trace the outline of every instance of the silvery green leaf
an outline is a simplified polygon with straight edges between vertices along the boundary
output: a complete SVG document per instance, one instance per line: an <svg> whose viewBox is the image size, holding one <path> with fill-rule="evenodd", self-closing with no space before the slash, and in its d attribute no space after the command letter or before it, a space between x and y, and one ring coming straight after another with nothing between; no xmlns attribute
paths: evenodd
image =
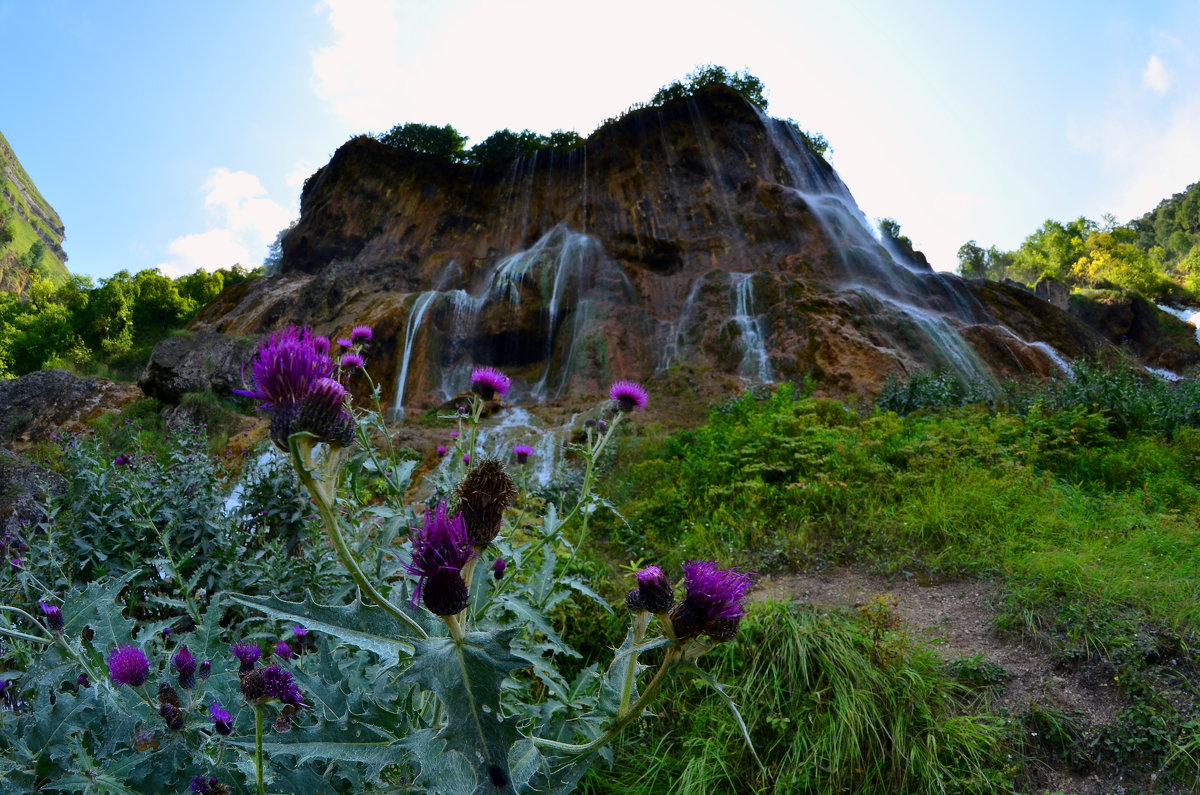
<svg viewBox="0 0 1200 795"><path fill-rule="evenodd" d="M723 684L717 681L713 674L696 666L692 666L692 671L696 673L698 677L716 691L732 712L749 750L762 771L766 774L766 769L758 756L754 747L746 725L736 705L728 694Z"/></svg>
<svg viewBox="0 0 1200 795"><path fill-rule="evenodd" d="M446 795L472 795L481 785L468 760L459 751L447 750L447 744L434 729L423 729L412 733L402 741L420 768L415 784Z"/></svg>
<svg viewBox="0 0 1200 795"><path fill-rule="evenodd" d="M459 751L466 758L480 783L476 792L508 792L512 789L505 784L497 786L492 781L507 782L511 777L507 771L509 747L519 739L515 717L503 718L501 710L501 683L515 670L526 666L527 662L512 654L510 646L517 629L507 629L487 632L470 632L460 644L447 637L434 637L416 641L412 666L401 677L435 693L442 703L449 722L438 734L450 750Z"/></svg>
<svg viewBox="0 0 1200 795"><path fill-rule="evenodd" d="M279 619L302 624L309 629L335 637L344 642L373 652L388 660L396 660L411 653L413 648L413 630L379 607L363 603L358 599L346 606L320 605L313 601L311 594L307 595L304 602L291 602L272 597L259 597L237 594L228 596L233 601Z"/></svg>

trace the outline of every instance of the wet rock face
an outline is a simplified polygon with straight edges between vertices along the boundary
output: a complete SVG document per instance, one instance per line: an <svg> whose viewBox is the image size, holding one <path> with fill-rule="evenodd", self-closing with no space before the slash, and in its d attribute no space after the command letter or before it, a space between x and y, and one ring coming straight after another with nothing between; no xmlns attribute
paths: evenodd
<svg viewBox="0 0 1200 795"><path fill-rule="evenodd" d="M1200 363L1200 346L1197 342L1195 327L1164 311L1137 294L1115 291L1096 291L1092 295L1078 294L1071 296L1070 312L1113 344L1126 347L1147 365L1179 372Z"/></svg>
<svg viewBox="0 0 1200 795"><path fill-rule="evenodd" d="M544 151L503 166L469 167L414 157L364 137L350 141L306 184L300 222L284 241L281 272L224 293L192 326L234 335L257 334L297 321L334 336L361 322L376 327L368 362L388 401L419 409L438 405L464 388L472 365L498 365L515 378L514 395L546 399L598 393L613 378L647 379L683 364L739 384L816 376L829 392L870 392L892 369L949 368L969 377L991 379L1003 372L1038 372L1055 367L1052 356L1031 343L1042 339L1055 355L1078 358L1108 344L1076 319L1031 294L934 272L914 255L889 252L877 239L843 183L825 161L811 153L788 124L766 118L730 89L715 85L688 100L634 113L594 133L585 146L566 152Z"/></svg>
<svg viewBox="0 0 1200 795"><path fill-rule="evenodd" d="M115 383L101 378L79 378L66 370L39 370L18 378L0 382L0 446L18 448L26 446L34 440L46 439L56 432L73 430L81 427L88 421L107 411L114 410L143 396L133 385Z"/></svg>
<svg viewBox="0 0 1200 795"><path fill-rule="evenodd" d="M249 365L255 348L253 340L240 339L213 332L199 332L169 338L156 345L138 384L146 395L170 403L177 403L184 393L210 390L219 395L227 396L242 383L243 364Z"/></svg>

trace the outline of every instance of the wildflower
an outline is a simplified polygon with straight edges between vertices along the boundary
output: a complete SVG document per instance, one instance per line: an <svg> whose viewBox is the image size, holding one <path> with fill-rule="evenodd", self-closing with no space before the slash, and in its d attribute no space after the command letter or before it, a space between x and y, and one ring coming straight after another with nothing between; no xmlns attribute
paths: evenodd
<svg viewBox="0 0 1200 795"><path fill-rule="evenodd" d="M462 462L465 464L469 464L471 459L471 458L469 453L462 455Z"/></svg>
<svg viewBox="0 0 1200 795"><path fill-rule="evenodd" d="M120 645L109 653L108 664L109 674L114 683L127 685L135 687L144 684L148 677L149 671L149 662L144 653L136 647L129 645Z"/></svg>
<svg viewBox="0 0 1200 795"><path fill-rule="evenodd" d="M354 436L354 419L347 407L348 393L340 383L331 378L321 378L316 381L311 391L302 405L291 432L308 431L322 441L348 446L352 443ZM272 430L274 434L275 427L273 418Z"/></svg>
<svg viewBox="0 0 1200 795"><path fill-rule="evenodd" d="M432 511L427 513L422 527L411 534L412 546L411 561L405 565L406 570L419 578L412 600L414 606L419 598L429 610L439 616L455 615L468 604L468 588L461 575L462 568L474 554L462 517L448 517L445 503L441 503Z"/></svg>
<svg viewBox="0 0 1200 795"><path fill-rule="evenodd" d="M451 431L449 435L450 438L453 439L457 438L460 435L458 431Z"/></svg>
<svg viewBox="0 0 1200 795"><path fill-rule="evenodd" d="M199 664L198 675L201 680L205 680L210 676L211 670L211 661L205 660Z"/></svg>
<svg viewBox="0 0 1200 795"><path fill-rule="evenodd" d="M648 566L637 573L638 588L630 592L626 598L626 605L631 611L643 610L653 613L663 613L668 611L675 602L674 590L662 569L657 566Z"/></svg>
<svg viewBox="0 0 1200 795"><path fill-rule="evenodd" d="M45 617L47 625L53 632L62 632L64 625L64 620L62 616L61 610L58 606L50 604L44 601L39 601L39 605Z"/></svg>
<svg viewBox="0 0 1200 795"><path fill-rule="evenodd" d="M719 568L715 561L692 561L684 564L686 597L669 612L675 636L683 640L705 634L719 641L729 640L734 636L741 618L745 613L743 600L752 583L748 574Z"/></svg>
<svg viewBox="0 0 1200 795"><path fill-rule="evenodd" d="M362 325L358 325L353 327L350 338L352 343L357 344L364 344L370 342L372 338L372 330L370 326Z"/></svg>
<svg viewBox="0 0 1200 795"><path fill-rule="evenodd" d="M329 355L331 348L331 343L328 337L320 336L313 338L313 346L319 355Z"/></svg>
<svg viewBox="0 0 1200 795"><path fill-rule="evenodd" d="M186 714L182 708L182 703L176 691L169 685L164 682L159 685L158 693L159 703L159 713L166 723L169 729L173 731L180 731L184 728L186 721Z"/></svg>
<svg viewBox="0 0 1200 795"><path fill-rule="evenodd" d="M122 454L115 457L113 461L113 465L118 467L132 464L133 459Z"/></svg>
<svg viewBox="0 0 1200 795"><path fill-rule="evenodd" d="M81 687L85 688L90 686L89 680L86 674L80 674L77 678L77 684Z"/></svg>
<svg viewBox="0 0 1200 795"><path fill-rule="evenodd" d="M240 665L240 672L247 672L253 669L254 665L261 657L261 651L257 645L245 642L237 642L231 648L232 652L239 661Z"/></svg>
<svg viewBox="0 0 1200 795"><path fill-rule="evenodd" d="M223 709L219 701L214 700L209 709L215 732L223 736L227 736L232 733L233 727L233 719L230 713Z"/></svg>
<svg viewBox="0 0 1200 795"><path fill-rule="evenodd" d="M293 652L290 646L285 642L281 640L274 646L274 654L284 661L288 660L293 656Z"/></svg>
<svg viewBox="0 0 1200 795"><path fill-rule="evenodd" d="M190 790L201 795L229 795L229 789L223 784L219 782L217 778L213 777L206 778L202 776L194 776L191 782Z"/></svg>
<svg viewBox="0 0 1200 795"><path fill-rule="evenodd" d="M494 397L503 397L507 392L511 383L510 378L492 367L476 367L472 372L470 380L472 390L484 400L490 400Z"/></svg>
<svg viewBox="0 0 1200 795"><path fill-rule="evenodd" d="M347 338L340 338L336 341L338 345L344 348L350 348L353 346L353 342Z"/></svg>
<svg viewBox="0 0 1200 795"><path fill-rule="evenodd" d="M513 451L518 463L523 464L527 462L529 456L533 454L533 449L529 445L519 444L514 446Z"/></svg>
<svg viewBox="0 0 1200 795"><path fill-rule="evenodd" d="M352 353L345 353L341 359L341 366L348 369L357 369L362 367L364 362L363 357L360 355Z"/></svg>
<svg viewBox="0 0 1200 795"><path fill-rule="evenodd" d="M494 561L492 568L494 577L497 581L503 578L506 570L507 564L504 558L500 557Z"/></svg>
<svg viewBox="0 0 1200 795"><path fill-rule="evenodd" d="M178 681L181 688L190 689L195 686L195 674L198 663L186 645L172 656L172 664L178 673Z"/></svg>
<svg viewBox="0 0 1200 795"><path fill-rule="evenodd" d="M325 343L319 345L308 329L292 326L272 334L261 343L253 364L253 388L234 390L238 394L263 401L260 407L271 411L271 438L280 449L286 451L288 437L293 433L304 431L312 432L320 441L345 444L352 438L353 419L345 405L346 393L330 386L334 368Z"/></svg>
<svg viewBox="0 0 1200 795"><path fill-rule="evenodd" d="M445 456L448 451L446 445L439 445L436 449L436 453L439 458Z"/></svg>
<svg viewBox="0 0 1200 795"><path fill-rule="evenodd" d="M499 532L503 514L508 505L517 495L515 485L501 463L494 459L486 459L471 469L457 490L459 498L459 512L468 535L477 551L489 545Z"/></svg>
<svg viewBox="0 0 1200 795"><path fill-rule="evenodd" d="M300 639L301 641L305 641L307 639L308 631L303 625L297 625L292 628L293 635Z"/></svg>
<svg viewBox="0 0 1200 795"><path fill-rule="evenodd" d="M620 411L629 412L635 409L643 409L648 403L648 393L642 385L632 381L621 380L613 383L610 388L609 397L617 403L617 407Z"/></svg>
<svg viewBox="0 0 1200 795"><path fill-rule="evenodd" d="M286 705L303 707L303 695L293 680L292 674L276 665L252 670L241 675L241 688L243 696L249 703L261 705L276 699Z"/></svg>

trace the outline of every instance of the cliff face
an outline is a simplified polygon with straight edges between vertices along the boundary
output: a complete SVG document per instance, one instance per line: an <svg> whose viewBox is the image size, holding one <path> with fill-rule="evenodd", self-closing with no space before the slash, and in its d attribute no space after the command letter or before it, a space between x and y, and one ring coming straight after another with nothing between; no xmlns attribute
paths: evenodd
<svg viewBox="0 0 1200 795"><path fill-rule="evenodd" d="M56 285L65 282L69 276L65 264L67 257L62 247L66 229L57 213L41 195L4 137L0 134L0 207L8 217L14 236L7 246L0 241L0 289L21 291L29 276L19 266L18 257L26 253L34 242L40 240L46 249L40 261L40 268Z"/></svg>
<svg viewBox="0 0 1200 795"><path fill-rule="evenodd" d="M284 240L281 272L222 295L193 326L246 335L301 321L327 333L370 322L377 332L370 358L392 404L423 408L453 396L474 364L496 365L516 377L515 392L547 400L576 393L596 395L612 378L648 379L664 371L686 370L716 393L748 383L815 376L829 392L870 392L890 370L947 367L972 377L1055 372L1069 359L1112 348L1071 315L1022 290L933 272L921 262L883 248L832 167L811 152L786 123L766 118L732 90L714 85L689 100L636 112L594 133L585 146L563 153L542 152L504 166L474 168L413 157L362 137L349 142L306 184L300 222Z"/></svg>

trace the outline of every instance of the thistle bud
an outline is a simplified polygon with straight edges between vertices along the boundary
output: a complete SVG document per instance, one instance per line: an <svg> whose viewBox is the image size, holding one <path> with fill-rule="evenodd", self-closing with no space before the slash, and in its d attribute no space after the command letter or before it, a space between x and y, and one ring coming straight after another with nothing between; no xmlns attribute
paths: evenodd
<svg viewBox="0 0 1200 795"><path fill-rule="evenodd" d="M674 590L663 571L658 566L648 566L637 573L639 602L646 611L653 613L663 613L669 610L675 601Z"/></svg>
<svg viewBox="0 0 1200 795"><path fill-rule="evenodd" d="M195 675L197 668L197 662L186 645L172 656L172 664L178 673L178 679L180 687L191 690L195 685Z"/></svg>
<svg viewBox="0 0 1200 795"><path fill-rule="evenodd" d="M62 616L61 610L58 606L50 604L44 601L39 601L39 605L45 617L47 626L54 632L62 632L64 625L64 620Z"/></svg>
<svg viewBox="0 0 1200 795"><path fill-rule="evenodd" d="M514 483L498 460L486 459L470 470L458 488L459 512L475 550L481 550L489 544L499 532L504 511L517 494Z"/></svg>

